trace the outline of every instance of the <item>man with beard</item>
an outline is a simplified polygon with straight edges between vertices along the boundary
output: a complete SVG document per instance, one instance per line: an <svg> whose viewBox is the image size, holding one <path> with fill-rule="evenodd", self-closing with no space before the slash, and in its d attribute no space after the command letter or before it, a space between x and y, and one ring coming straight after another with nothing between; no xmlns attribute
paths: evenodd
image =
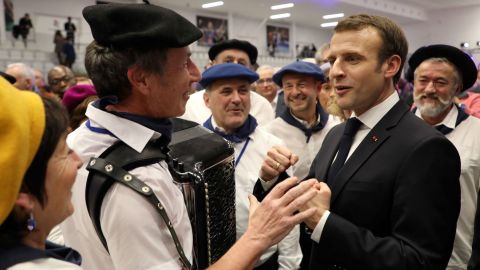
<svg viewBox="0 0 480 270"><path fill-rule="evenodd" d="M472 250L472 243L474 232L474 219L477 208L477 198L480 187L480 119L468 115L458 106L454 104L454 99L457 94L471 87L475 81L477 72L475 64L469 56L457 48L446 45L430 45L419 49L412 55L409 61L414 80L414 92L415 114L429 124L433 126L442 133L454 144L458 151L461 159L461 174L460 178L461 194L461 209L458 221L453 251L447 269L466 269Z"/></svg>

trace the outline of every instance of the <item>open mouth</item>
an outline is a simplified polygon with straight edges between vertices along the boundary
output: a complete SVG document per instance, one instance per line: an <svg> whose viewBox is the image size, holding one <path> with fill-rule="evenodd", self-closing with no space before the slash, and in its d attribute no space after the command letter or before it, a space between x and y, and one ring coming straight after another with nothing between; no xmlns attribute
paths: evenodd
<svg viewBox="0 0 480 270"><path fill-rule="evenodd" d="M339 85L341 86L335 86L335 91L339 96L343 95L348 92L351 88L352 87L345 86Z"/></svg>

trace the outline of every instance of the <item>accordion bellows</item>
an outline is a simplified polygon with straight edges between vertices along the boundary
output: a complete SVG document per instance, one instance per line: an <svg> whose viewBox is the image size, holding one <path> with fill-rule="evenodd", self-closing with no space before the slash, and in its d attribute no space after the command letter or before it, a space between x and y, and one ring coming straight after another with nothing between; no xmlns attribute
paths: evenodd
<svg viewBox="0 0 480 270"><path fill-rule="evenodd" d="M179 119L173 120L174 128L174 135L170 144L169 161L170 170L175 182L181 190L184 196L192 226L194 239L194 260L193 265L195 269L204 269L218 260L236 242L235 203L234 157L234 148L228 141L195 123Z"/></svg>

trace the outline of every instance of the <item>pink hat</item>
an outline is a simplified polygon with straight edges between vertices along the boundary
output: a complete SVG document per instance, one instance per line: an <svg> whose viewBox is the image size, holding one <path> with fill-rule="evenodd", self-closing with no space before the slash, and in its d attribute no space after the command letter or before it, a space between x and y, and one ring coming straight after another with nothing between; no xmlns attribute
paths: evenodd
<svg viewBox="0 0 480 270"><path fill-rule="evenodd" d="M85 99L90 96L95 95L97 94L94 86L90 85L76 85L67 89L64 94L62 101L63 105L67 108L68 112L70 113Z"/></svg>

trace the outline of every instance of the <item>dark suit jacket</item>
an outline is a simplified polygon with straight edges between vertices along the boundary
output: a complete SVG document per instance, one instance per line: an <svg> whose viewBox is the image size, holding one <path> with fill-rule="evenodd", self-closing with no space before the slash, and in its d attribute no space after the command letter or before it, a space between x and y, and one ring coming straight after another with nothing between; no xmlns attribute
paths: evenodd
<svg viewBox="0 0 480 270"><path fill-rule="evenodd" d="M460 205L460 189L459 185L460 159L456 148L441 134L408 111L408 107L400 101L390 110L370 132L347 161L335 180L329 184L332 192L330 214L323 230L319 244L313 242L310 269L358 269L367 270L408 269L412 270L429 269L445 269L452 251ZM328 169L336 153L345 124L341 124L333 128L326 137L311 167L309 178L325 179L328 174Z"/></svg>

